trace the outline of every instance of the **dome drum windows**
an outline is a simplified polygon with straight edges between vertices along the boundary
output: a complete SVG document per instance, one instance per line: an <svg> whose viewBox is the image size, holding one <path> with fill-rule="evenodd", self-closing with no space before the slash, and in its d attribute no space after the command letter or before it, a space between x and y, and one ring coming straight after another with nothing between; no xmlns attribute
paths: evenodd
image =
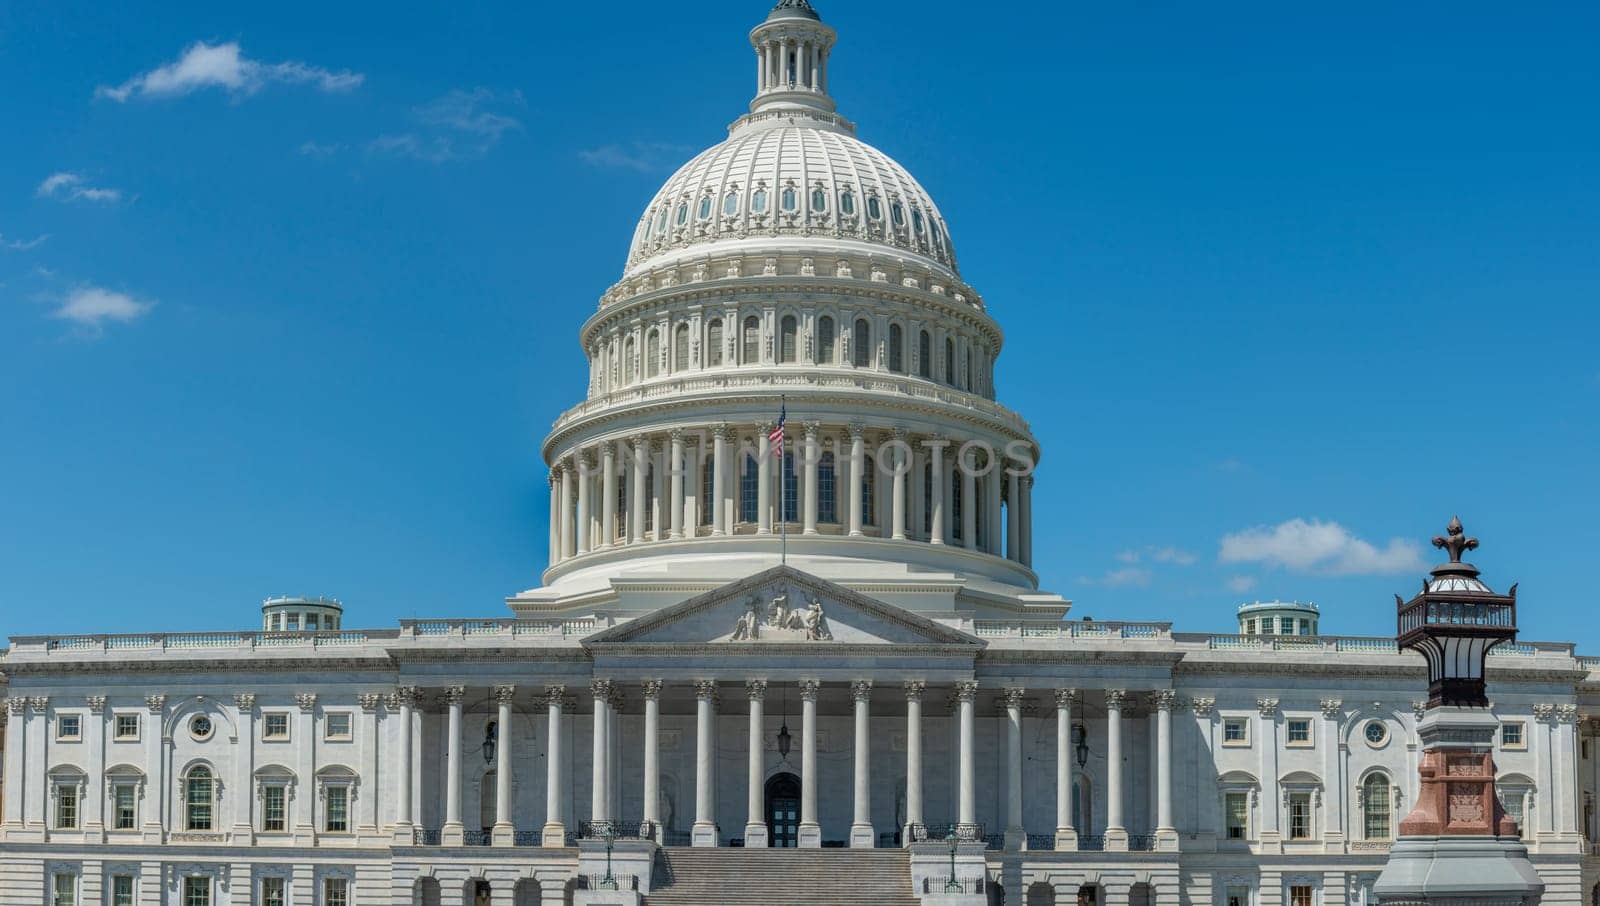
<svg viewBox="0 0 1600 906"><path fill-rule="evenodd" d="M826 213L828 209L828 195L823 186L819 183L812 189L811 196L811 208L813 213L820 214Z"/></svg>
<svg viewBox="0 0 1600 906"><path fill-rule="evenodd" d="M817 364L834 365L835 357L835 322L831 316L822 316L817 323L816 354Z"/></svg>
<svg viewBox="0 0 1600 906"><path fill-rule="evenodd" d="M751 315L744 319L742 333L742 364L749 365L760 363L761 322L759 317Z"/></svg>
<svg viewBox="0 0 1600 906"><path fill-rule="evenodd" d="M768 193L765 187L759 187L752 193L750 207L753 214L757 216L763 216L766 214L768 205Z"/></svg>
<svg viewBox="0 0 1600 906"><path fill-rule="evenodd" d="M855 193L850 188L846 188L840 193L839 204L839 210L842 217L847 218L854 219L856 212L856 202Z"/></svg>
<svg viewBox="0 0 1600 906"><path fill-rule="evenodd" d="M733 188L724 196L723 205L723 214L725 218L733 219L737 216L739 209L739 201L740 197L737 188Z"/></svg>
<svg viewBox="0 0 1600 906"><path fill-rule="evenodd" d="M703 221L709 220L713 209L713 201L712 197L709 193L702 196L698 203L696 214L698 220Z"/></svg>
<svg viewBox="0 0 1600 906"><path fill-rule="evenodd" d="M869 323L864 319L857 319L853 327L851 340L852 348L852 363L854 367L861 368L871 367L871 332Z"/></svg>
<svg viewBox="0 0 1600 906"><path fill-rule="evenodd" d="M785 364L794 364L797 360L797 319L792 315L786 315L780 321L779 362Z"/></svg>
<svg viewBox="0 0 1600 906"><path fill-rule="evenodd" d="M723 326L721 319L712 319L707 326L706 347L706 358L708 367L718 367L724 364L724 349Z"/></svg>
<svg viewBox="0 0 1600 906"><path fill-rule="evenodd" d="M674 220L677 227L682 227L688 223L688 202L680 202L677 206Z"/></svg>
<svg viewBox="0 0 1600 906"><path fill-rule="evenodd" d="M780 203L783 214L793 217L799 210L799 196L795 186L791 183L784 187L780 195Z"/></svg>
<svg viewBox="0 0 1600 906"><path fill-rule="evenodd" d="M898 324L891 324L889 328L888 347L888 367L891 372L901 374L905 373L904 360L904 349L903 328Z"/></svg>

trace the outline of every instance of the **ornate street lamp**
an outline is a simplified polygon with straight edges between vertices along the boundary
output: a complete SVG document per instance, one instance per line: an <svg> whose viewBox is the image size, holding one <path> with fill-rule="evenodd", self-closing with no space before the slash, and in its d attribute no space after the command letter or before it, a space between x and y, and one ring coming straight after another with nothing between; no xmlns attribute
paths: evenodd
<svg viewBox="0 0 1600 906"><path fill-rule="evenodd" d="M1478 539L1467 537L1458 518L1451 518L1446 535L1433 538L1433 546L1448 551L1450 562L1434 567L1420 594L1405 602L1396 594L1398 610L1398 645L1422 653L1429 667L1429 706L1488 707L1484 668L1489 651L1516 638L1516 584L1511 587L1509 596L1496 594L1479 579L1479 569L1460 560L1463 553L1478 548Z"/></svg>
<svg viewBox="0 0 1600 906"><path fill-rule="evenodd" d="M492 767L497 750L498 730L496 721L489 721L486 726L485 737L481 747L482 754L486 765Z"/></svg>
<svg viewBox="0 0 1600 906"><path fill-rule="evenodd" d="M792 744L792 736L787 727L786 719L787 703L787 693L785 688L783 696L783 717L779 732L776 737L777 745L781 760L786 761L787 757L791 750Z"/></svg>

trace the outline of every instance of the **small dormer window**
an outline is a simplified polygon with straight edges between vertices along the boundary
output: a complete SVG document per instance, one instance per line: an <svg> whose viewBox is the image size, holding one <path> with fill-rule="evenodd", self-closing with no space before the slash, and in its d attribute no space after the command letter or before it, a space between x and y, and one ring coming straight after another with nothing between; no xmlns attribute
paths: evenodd
<svg viewBox="0 0 1600 906"><path fill-rule="evenodd" d="M758 214L763 214L767 211L768 198L766 188L759 188L752 194L751 205L752 212Z"/></svg>
<svg viewBox="0 0 1600 906"><path fill-rule="evenodd" d="M920 210L913 209L912 213L912 217L914 228L917 234L921 235L924 231L924 221Z"/></svg>
<svg viewBox="0 0 1600 906"><path fill-rule="evenodd" d="M819 186L814 188L811 194L811 207L814 212L821 213L827 211L827 193Z"/></svg>
<svg viewBox="0 0 1600 906"><path fill-rule="evenodd" d="M729 191L725 197L723 207L723 212L726 217L733 217L737 215L739 206L739 196L737 191Z"/></svg>
<svg viewBox="0 0 1600 906"><path fill-rule="evenodd" d="M658 235L664 234L666 230L669 214L667 208L663 207L658 216L655 233Z"/></svg>
<svg viewBox="0 0 1600 906"><path fill-rule="evenodd" d="M680 202L677 207L675 221L678 226L682 226L687 223L688 215L688 208L687 203Z"/></svg>
<svg viewBox="0 0 1600 906"><path fill-rule="evenodd" d="M790 214L798 209L798 197L794 188L792 186L783 188L781 196L781 203L783 211Z"/></svg>
<svg viewBox="0 0 1600 906"><path fill-rule="evenodd" d="M867 211L870 219L877 221L882 219L882 209L880 199L876 196L870 196L867 203Z"/></svg>
<svg viewBox="0 0 1600 906"><path fill-rule="evenodd" d="M846 216L854 216L856 212L856 204L853 192L847 189L840 194L840 205L841 213Z"/></svg>
<svg viewBox="0 0 1600 906"><path fill-rule="evenodd" d="M899 228L905 226L905 214L904 207L900 201L894 201L891 206L892 221L895 227Z"/></svg>
<svg viewBox="0 0 1600 906"><path fill-rule="evenodd" d="M698 205L697 214L697 218L702 221L709 219L712 209L713 204L711 196L707 195L701 198Z"/></svg>

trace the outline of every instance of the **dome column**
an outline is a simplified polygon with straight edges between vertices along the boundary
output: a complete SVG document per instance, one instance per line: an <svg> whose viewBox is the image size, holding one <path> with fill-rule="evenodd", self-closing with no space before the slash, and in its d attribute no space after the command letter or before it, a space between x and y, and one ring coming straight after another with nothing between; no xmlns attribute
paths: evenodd
<svg viewBox="0 0 1600 906"><path fill-rule="evenodd" d="M803 534L812 535L817 534L818 510L818 492L820 451L818 439L818 422L806 422L805 427L804 451Z"/></svg>
<svg viewBox="0 0 1600 906"><path fill-rule="evenodd" d="M1031 474L1022 478L1021 483L1021 563L1030 568L1032 563L1032 524L1031 503L1033 478Z"/></svg>
<svg viewBox="0 0 1600 906"><path fill-rule="evenodd" d="M771 445L769 435L772 426L768 423L761 423L757 429L758 487L757 499L758 517L758 525L757 534L767 535L772 533L771 486Z"/></svg>
<svg viewBox="0 0 1600 906"><path fill-rule="evenodd" d="M961 514L962 518L963 544L967 550L977 550L977 530L974 467L973 456L964 448L957 456L956 465L961 473Z"/></svg>
<svg viewBox="0 0 1600 906"><path fill-rule="evenodd" d="M727 486L728 444L726 424L720 424L715 427L713 438L713 486L711 495L712 505L712 535L717 536L727 534L726 520L727 510L724 500L725 490Z"/></svg>
<svg viewBox="0 0 1600 906"><path fill-rule="evenodd" d="M1006 475L1007 482L1006 523L1007 536L1005 541L1007 558L1017 562L1021 562L1020 529L1021 504L1020 477L1015 474Z"/></svg>
<svg viewBox="0 0 1600 906"><path fill-rule="evenodd" d="M893 486L892 484L891 535L894 540L906 540L907 478L909 470L909 463L905 454L908 450L905 430L896 428L890 441Z"/></svg>
<svg viewBox="0 0 1600 906"><path fill-rule="evenodd" d="M862 506L862 496L865 470L864 429L860 424L852 424L850 430L851 445L850 450L849 503L849 519L848 532L850 536L858 537L863 535L862 524L863 517Z"/></svg>
<svg viewBox="0 0 1600 906"><path fill-rule="evenodd" d="M650 448L648 440L641 434L633 437L633 479L630 500L631 517L629 529L630 543L640 543L644 542L645 488Z"/></svg>
<svg viewBox="0 0 1600 906"><path fill-rule="evenodd" d="M575 552L575 544L573 514L573 485L574 477L572 464L568 462L561 466L560 515L561 558L565 559L573 556Z"/></svg>
<svg viewBox="0 0 1600 906"><path fill-rule="evenodd" d="M626 449L622 440L618 440L611 444L605 445L603 449L603 460L604 476L602 485L603 491L601 504L604 514L604 541L607 546L612 546L623 540L619 533L617 498L620 462L626 460Z"/></svg>
<svg viewBox="0 0 1600 906"><path fill-rule="evenodd" d="M552 466L547 483L549 492L549 529L548 562L550 566L556 565L561 559L560 541L561 537L560 520L559 466ZM265 628L269 630L282 628L281 624L276 626L269 624Z"/></svg>
<svg viewBox="0 0 1600 906"><path fill-rule="evenodd" d="M992 450L989 455L990 461L989 471L984 476L986 482L985 505L985 524L987 531L985 550L992 555L1002 556L1001 521L1002 517L1001 508L1002 484L1001 465L998 457Z"/></svg>
<svg viewBox="0 0 1600 906"><path fill-rule="evenodd" d="M928 442L931 471L932 493L924 505L931 507L929 543L936 545L945 545L945 511L944 502L947 491L944 469L945 458L944 451L947 444L943 437L936 436Z"/></svg>
<svg viewBox="0 0 1600 906"><path fill-rule="evenodd" d="M578 477L578 494L576 524L576 554L581 555L589 553L591 540L591 528L592 466L587 454L583 454L577 457Z"/></svg>
<svg viewBox="0 0 1600 906"><path fill-rule="evenodd" d="M670 477L670 492L668 502L670 513L670 538L676 540L684 537L684 488L685 468L683 431L676 429L671 432L670 459L668 466Z"/></svg>

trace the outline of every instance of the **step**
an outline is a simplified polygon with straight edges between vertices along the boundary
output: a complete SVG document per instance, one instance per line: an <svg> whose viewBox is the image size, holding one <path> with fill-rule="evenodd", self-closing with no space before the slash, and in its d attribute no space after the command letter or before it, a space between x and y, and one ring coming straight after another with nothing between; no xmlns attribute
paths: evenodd
<svg viewBox="0 0 1600 906"><path fill-rule="evenodd" d="M658 875L659 888L647 897L648 906L812 906L821 901L837 906L917 906L919 900L911 886L909 854L900 850L698 848L672 847L661 850L668 869Z"/></svg>

